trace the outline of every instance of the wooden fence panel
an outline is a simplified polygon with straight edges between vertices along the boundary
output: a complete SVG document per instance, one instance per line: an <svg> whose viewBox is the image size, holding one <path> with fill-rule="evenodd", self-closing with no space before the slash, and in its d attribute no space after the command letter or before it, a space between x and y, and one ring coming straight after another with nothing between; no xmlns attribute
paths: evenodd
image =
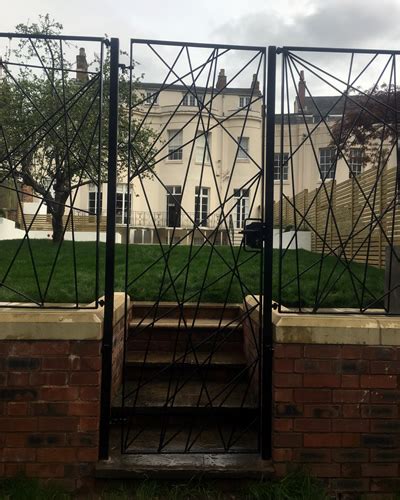
<svg viewBox="0 0 400 500"><path fill-rule="evenodd" d="M392 244L400 245L400 217L397 212L396 168L385 168L380 172L373 168L366 171L355 178L349 179L339 184L334 181L329 181L312 191L304 190L296 195L293 204L296 208L296 217L294 216L295 210L287 200L283 200L282 221L282 226L292 225L300 229L309 228L312 232L312 251L327 254L334 254L346 260L369 264L378 267L383 268L385 264L385 248ZM279 212L280 202L275 202L275 223L279 225Z"/></svg>

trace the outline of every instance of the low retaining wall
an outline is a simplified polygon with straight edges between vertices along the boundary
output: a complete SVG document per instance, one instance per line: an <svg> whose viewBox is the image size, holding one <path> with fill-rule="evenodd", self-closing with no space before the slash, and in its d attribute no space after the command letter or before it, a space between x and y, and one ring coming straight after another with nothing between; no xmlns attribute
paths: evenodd
<svg viewBox="0 0 400 500"><path fill-rule="evenodd" d="M2 309L0 313L0 476L8 477L23 473L30 477L50 478L68 489L78 489L93 476L93 468L98 459L98 436L100 401L101 359L101 341L103 333L103 310L20 310ZM115 294L115 315L116 330L120 333L124 307L124 294ZM114 361L116 367L121 361L122 351L116 342Z"/></svg>
<svg viewBox="0 0 400 500"><path fill-rule="evenodd" d="M400 319L379 316L341 315L281 314L273 312L274 349L273 354L273 461L278 474L283 475L294 465L304 465L315 475L325 480L334 492L344 494L340 498L360 498L360 492L365 494L362 498L380 499L392 498L391 493L400 491L400 423L399 419L400 403Z"/></svg>

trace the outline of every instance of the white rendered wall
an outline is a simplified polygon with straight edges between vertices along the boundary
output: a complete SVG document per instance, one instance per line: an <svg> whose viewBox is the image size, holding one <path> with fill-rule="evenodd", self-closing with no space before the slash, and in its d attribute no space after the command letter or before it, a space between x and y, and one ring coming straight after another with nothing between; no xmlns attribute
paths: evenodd
<svg viewBox="0 0 400 500"><path fill-rule="evenodd" d="M22 239L25 235L25 231L20 229L15 228L15 222L0 217L0 240L7 240ZM96 241L96 232L81 232L77 231L75 234L75 241ZM29 230L29 239L52 239L52 233L47 231L37 231ZM102 231L99 235L99 241L104 242L106 241L106 233ZM67 231L64 238L67 241L72 241L72 232ZM121 235L117 233L115 234L116 243L121 243Z"/></svg>

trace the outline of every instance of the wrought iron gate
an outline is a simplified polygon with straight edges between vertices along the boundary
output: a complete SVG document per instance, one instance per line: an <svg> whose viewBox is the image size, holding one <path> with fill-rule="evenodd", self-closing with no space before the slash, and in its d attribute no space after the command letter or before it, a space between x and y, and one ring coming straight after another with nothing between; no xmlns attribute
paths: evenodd
<svg viewBox="0 0 400 500"><path fill-rule="evenodd" d="M130 95L129 130L118 132L128 136L129 154L125 229L125 291L128 298L125 311L124 371L121 392L112 404L111 415L113 422L121 424L121 453L234 453L262 451L268 457L270 445L270 342L261 336L262 326L270 316L270 292L260 301L263 287L271 275L271 251L265 251L262 239L272 236L272 220L265 208L266 193L274 183L265 179L265 112L266 48L132 40L129 65L122 68L129 71L129 88L119 88ZM141 62L140 70L146 79L136 80L136 60ZM111 373L103 372L103 380L106 384ZM111 308L111 299L106 297L106 308ZM263 316L261 307L266 304L268 311ZM108 450L103 438L103 457ZM106 340L109 357L111 342ZM259 238L253 238L256 225ZM110 291L113 276L109 276Z"/></svg>
<svg viewBox="0 0 400 500"><path fill-rule="evenodd" d="M268 48L268 82L266 86L266 49L258 47L132 40L128 64L121 64L118 39L0 32L0 52L9 54L0 63L0 82L3 101L14 105L0 117L0 191L13 194L16 208L6 223L22 240L4 255L0 267L1 307L58 308L55 276L70 266L72 271L63 284L69 291L64 302L77 309L105 307L100 434L100 458L108 457L110 422L122 424L117 430L122 453L224 453L259 452L267 459L271 445L271 329L274 174L277 182L275 221L279 228L279 265L275 292L280 306L290 306L293 313L332 313L332 307L349 306L334 291L348 287L360 314L399 315L399 287L397 279L399 232L396 215L399 203L400 170L398 112L398 51L354 49L283 47L280 91L280 116L275 116L275 82L276 47ZM126 294L123 381L121 393L111 402L114 291L122 287ZM101 187L107 178L107 239L104 305L99 298L102 288L100 230L103 225ZM303 163L318 182L313 194L297 180L302 176L298 161L307 145L311 153ZM115 283L116 229L124 239L124 283ZM51 227L55 244L45 252L33 241L35 228L47 231ZM95 239L91 264L75 243L83 239L87 226ZM347 77L337 73L337 59L319 57L330 53L345 57ZM72 42L80 42L76 68L68 61ZM302 254L301 233L306 231L313 255ZM20 263L26 264L32 281L18 277ZM90 70L85 54L94 51L96 63ZM88 185L86 206L77 190ZM30 212L24 210L24 196L31 200ZM11 49L12 39L18 40L18 49ZM335 311L354 315L355 309ZM275 145L275 125L280 137ZM283 245L284 228L289 233Z"/></svg>

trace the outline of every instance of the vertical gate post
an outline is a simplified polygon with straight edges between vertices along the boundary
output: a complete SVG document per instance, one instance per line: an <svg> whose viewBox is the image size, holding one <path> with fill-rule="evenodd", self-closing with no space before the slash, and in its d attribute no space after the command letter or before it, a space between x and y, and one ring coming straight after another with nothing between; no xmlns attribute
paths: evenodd
<svg viewBox="0 0 400 500"><path fill-rule="evenodd" d="M111 397L113 322L114 298L115 229L116 182L117 178L117 166L118 110L119 88L119 38L110 38L110 71L109 94L109 118L108 141L108 170L107 203L106 250L105 283L104 328L102 346L101 404L100 411L99 442L99 459L107 459L109 452L109 433Z"/></svg>
<svg viewBox="0 0 400 500"><path fill-rule="evenodd" d="M262 316L262 366L261 389L261 455L263 459L271 458L272 440L272 363L273 359L272 352L273 345L272 332L272 309L273 241L273 219L274 197L274 157L275 135L275 104L276 82L276 46L268 46L267 100L265 168L264 177L264 201L265 205L264 216L264 227L265 233L264 246Z"/></svg>

